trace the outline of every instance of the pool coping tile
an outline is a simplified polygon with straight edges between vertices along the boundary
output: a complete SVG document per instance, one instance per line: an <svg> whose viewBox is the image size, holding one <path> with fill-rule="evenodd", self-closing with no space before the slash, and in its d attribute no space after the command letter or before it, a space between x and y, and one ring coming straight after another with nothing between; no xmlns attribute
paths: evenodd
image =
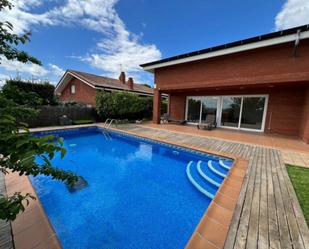
<svg viewBox="0 0 309 249"><path fill-rule="evenodd" d="M60 242L57 238L56 234L48 218L36 193L36 192L27 176L19 176L19 174L11 172L5 175L5 180L7 192L9 194L13 194L16 192L21 192L22 194L29 193L37 199L35 200L30 200L29 204L26 208L24 212L17 215L16 219L12 223L12 233L14 244L14 249L22 249L45 248L61 248ZM46 245L43 247L38 247L42 244ZM48 247L47 244L53 245L52 247Z"/></svg>

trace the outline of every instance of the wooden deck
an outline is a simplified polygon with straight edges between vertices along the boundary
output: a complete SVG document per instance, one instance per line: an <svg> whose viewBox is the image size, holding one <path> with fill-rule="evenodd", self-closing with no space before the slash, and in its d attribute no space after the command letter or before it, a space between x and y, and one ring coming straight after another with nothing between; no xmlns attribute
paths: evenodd
<svg viewBox="0 0 309 249"><path fill-rule="evenodd" d="M176 133L171 131L161 130L134 125L117 126L117 128L152 138L162 139L183 144L184 145L201 147L209 150L232 154L232 155L243 158L249 161L248 169L232 220L224 248L229 249L235 248L239 249L244 248L285 248L304 249L309 248L309 231L292 185L288 176L281 154L280 150L264 147L220 140L212 138L198 137L193 135Z"/></svg>

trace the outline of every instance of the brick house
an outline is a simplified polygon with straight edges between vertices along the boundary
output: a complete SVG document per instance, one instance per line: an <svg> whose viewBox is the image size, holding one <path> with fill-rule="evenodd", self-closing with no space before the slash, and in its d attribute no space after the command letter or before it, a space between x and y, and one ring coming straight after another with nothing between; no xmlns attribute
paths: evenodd
<svg viewBox="0 0 309 249"><path fill-rule="evenodd" d="M59 96L60 100L65 101L75 101L83 103L88 105L95 106L95 98L97 90L109 92L113 91L126 91L133 92L141 96L153 96L153 88L145 85L135 83L131 77L126 81L126 76L124 72L121 72L119 79L115 79L73 70L67 70L62 77L57 85L55 90L55 94Z"/></svg>
<svg viewBox="0 0 309 249"><path fill-rule="evenodd" d="M184 119L190 124L197 124L204 121L209 114L215 114L218 127L230 129L280 134L300 137L304 142L309 143L309 25L306 25L256 37L173 57L141 65L144 70L154 73L155 81L153 123L160 123L160 94L169 94L169 116L178 119Z"/></svg>

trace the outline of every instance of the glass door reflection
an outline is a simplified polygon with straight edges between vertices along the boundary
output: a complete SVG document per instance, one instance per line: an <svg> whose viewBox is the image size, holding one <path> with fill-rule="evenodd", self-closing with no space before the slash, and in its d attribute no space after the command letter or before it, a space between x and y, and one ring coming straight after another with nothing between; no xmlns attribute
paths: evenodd
<svg viewBox="0 0 309 249"><path fill-rule="evenodd" d="M224 96L222 102L221 122L221 126L232 127L238 128L239 124L240 111L241 107L242 98L240 97L226 96Z"/></svg>
<svg viewBox="0 0 309 249"><path fill-rule="evenodd" d="M219 98L217 97L205 97L201 99L202 108L201 113L202 111L201 118L201 123L205 122L208 115L213 115L216 117L217 117L217 113L218 107Z"/></svg>

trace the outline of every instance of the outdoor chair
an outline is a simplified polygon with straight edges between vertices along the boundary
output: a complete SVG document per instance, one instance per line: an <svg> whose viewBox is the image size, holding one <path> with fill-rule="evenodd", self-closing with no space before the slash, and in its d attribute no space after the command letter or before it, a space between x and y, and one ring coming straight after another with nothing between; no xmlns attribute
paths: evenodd
<svg viewBox="0 0 309 249"><path fill-rule="evenodd" d="M161 118L161 122L164 123L170 123L170 122L179 124L184 125L186 122L186 120L184 120L176 119L171 117L166 113L162 115Z"/></svg>
<svg viewBox="0 0 309 249"><path fill-rule="evenodd" d="M206 117L206 120L203 122L198 124L197 127L198 129L211 130L214 128L216 128L216 115L212 114L208 114Z"/></svg>

